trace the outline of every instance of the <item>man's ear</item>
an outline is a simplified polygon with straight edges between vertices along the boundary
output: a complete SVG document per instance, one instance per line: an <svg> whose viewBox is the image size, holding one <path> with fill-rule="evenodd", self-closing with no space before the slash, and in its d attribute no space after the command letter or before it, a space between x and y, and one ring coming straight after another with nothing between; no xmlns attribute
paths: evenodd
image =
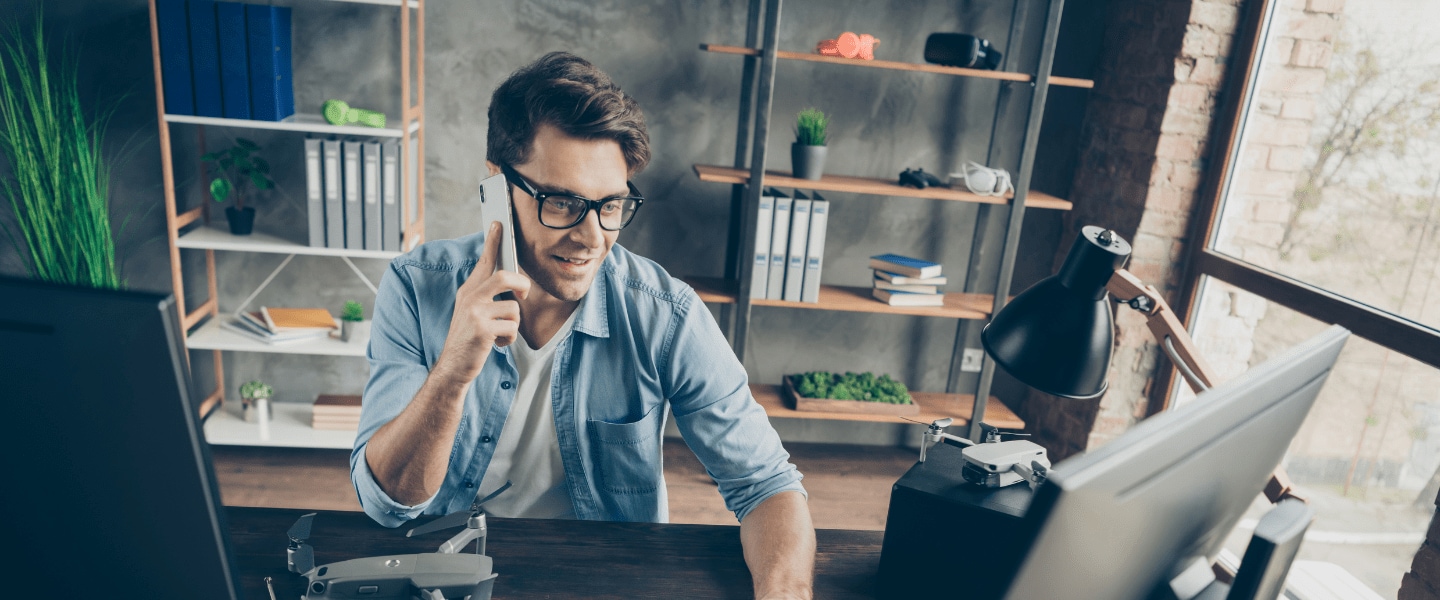
<svg viewBox="0 0 1440 600"><path fill-rule="evenodd" d="M496 175L502 172L499 166L488 160L486 160L486 164L488 171L487 177Z"/></svg>

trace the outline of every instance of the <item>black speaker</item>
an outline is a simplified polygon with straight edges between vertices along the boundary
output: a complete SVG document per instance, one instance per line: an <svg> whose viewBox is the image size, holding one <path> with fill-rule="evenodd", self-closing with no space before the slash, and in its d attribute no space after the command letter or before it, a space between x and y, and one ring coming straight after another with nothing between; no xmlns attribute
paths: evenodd
<svg viewBox="0 0 1440 600"><path fill-rule="evenodd" d="M999 66L1003 54L993 48L987 40L969 34L953 33L933 33L927 39L924 51L924 58L927 62L949 66L993 70Z"/></svg>
<svg viewBox="0 0 1440 600"><path fill-rule="evenodd" d="M916 463L893 487L885 529L878 573L877 597L885 599L955 597L985 600L1003 598L1034 535L1021 522L1034 493L1025 482L998 489L976 486L963 480L961 448L939 443L928 451L926 463Z"/></svg>

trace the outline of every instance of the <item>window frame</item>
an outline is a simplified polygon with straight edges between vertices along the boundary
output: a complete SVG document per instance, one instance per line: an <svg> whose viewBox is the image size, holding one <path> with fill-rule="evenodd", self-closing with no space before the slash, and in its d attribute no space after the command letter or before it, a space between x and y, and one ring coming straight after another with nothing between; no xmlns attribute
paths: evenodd
<svg viewBox="0 0 1440 600"><path fill-rule="evenodd" d="M1237 259L1211 249L1218 235L1220 210L1231 185L1232 174L1238 162L1248 110L1255 102L1257 83L1264 60L1265 42L1282 0L1254 0L1245 4L1235 39L1234 61L1228 70L1217 116L1212 126L1211 167L1206 174L1189 227L1189 243L1182 259L1184 273L1174 308L1188 329L1194 325L1199 313L1198 296L1203 276L1209 276L1323 322L1342 325L1358 336L1436 368L1440 368L1440 330L1279 273ZM1173 366L1158 374L1162 397L1152 397L1149 415L1165 410L1181 381Z"/></svg>

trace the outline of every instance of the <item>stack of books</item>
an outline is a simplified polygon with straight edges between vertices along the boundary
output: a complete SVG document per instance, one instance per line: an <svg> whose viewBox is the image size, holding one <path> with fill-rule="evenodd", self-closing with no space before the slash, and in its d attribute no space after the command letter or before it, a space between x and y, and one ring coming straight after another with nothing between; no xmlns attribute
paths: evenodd
<svg viewBox="0 0 1440 600"><path fill-rule="evenodd" d="M893 306L944 306L943 288L948 281L941 274L942 265L936 263L894 254L886 254L871 257L869 265L874 271L872 296L876 299Z"/></svg>
<svg viewBox="0 0 1440 600"><path fill-rule="evenodd" d="M335 331L339 331L339 324L329 312L322 308L282 308L262 307L259 311L243 312L237 314L221 325L226 329L269 344L278 344L323 338Z"/></svg>
<svg viewBox="0 0 1440 600"><path fill-rule="evenodd" d="M314 403L312 415L312 428L323 430L358 430L361 410L361 395L338 395L320 394Z"/></svg>

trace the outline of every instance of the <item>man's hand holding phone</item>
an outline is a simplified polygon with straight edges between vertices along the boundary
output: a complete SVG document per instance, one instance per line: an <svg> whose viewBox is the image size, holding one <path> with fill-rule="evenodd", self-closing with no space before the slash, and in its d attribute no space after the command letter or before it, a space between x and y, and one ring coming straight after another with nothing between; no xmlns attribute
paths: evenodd
<svg viewBox="0 0 1440 600"><path fill-rule="evenodd" d="M500 260L500 250L504 231L497 221L488 224L484 248L473 272L457 292L451 322L443 351L436 367L458 382L469 383L479 374L493 348L507 346L515 341L519 334L520 310L518 300L526 298L532 283L528 277L515 272L496 268ZM510 291L514 299L497 300L496 297Z"/></svg>

